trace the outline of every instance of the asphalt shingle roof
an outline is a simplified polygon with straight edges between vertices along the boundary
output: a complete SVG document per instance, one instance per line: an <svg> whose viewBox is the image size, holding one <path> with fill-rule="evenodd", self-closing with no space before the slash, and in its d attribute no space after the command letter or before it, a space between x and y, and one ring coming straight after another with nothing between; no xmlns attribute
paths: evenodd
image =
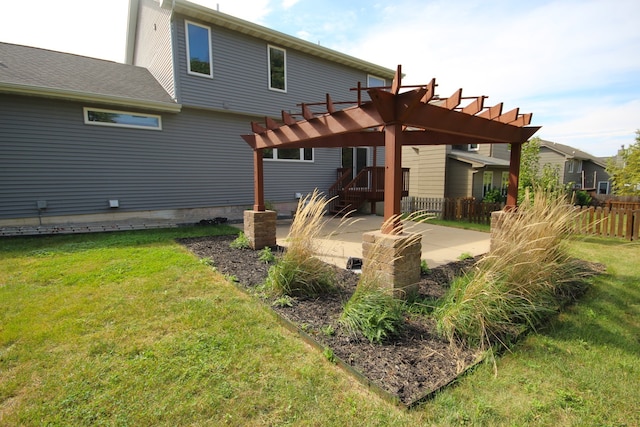
<svg viewBox="0 0 640 427"><path fill-rule="evenodd" d="M18 87L44 91L56 91L63 98L65 93L84 94L89 98L96 96L163 104L178 105L156 80L146 68L44 49L5 43L0 43L0 92L7 92Z"/></svg>

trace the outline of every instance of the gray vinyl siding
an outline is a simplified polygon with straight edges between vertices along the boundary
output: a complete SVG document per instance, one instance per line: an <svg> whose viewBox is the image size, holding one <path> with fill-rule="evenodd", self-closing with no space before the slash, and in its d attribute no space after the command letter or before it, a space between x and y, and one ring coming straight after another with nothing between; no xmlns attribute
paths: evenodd
<svg viewBox="0 0 640 427"><path fill-rule="evenodd" d="M87 104L25 97L0 95L0 218L33 217L37 215L36 202L45 199L49 205L44 215L66 215L110 212L108 199L120 200L118 211L135 211L226 206L251 206L253 202L253 160L251 148L239 137L248 129L247 117L185 108L180 114L162 114L162 131L84 125L82 108ZM316 186L330 184L339 163L340 150L317 150L315 163L273 162L264 166L267 197L274 201L294 200L294 192L309 192Z"/></svg>
<svg viewBox="0 0 640 427"><path fill-rule="evenodd" d="M334 101L355 101L358 95L349 89L355 87L359 81L366 85L367 73L363 72L290 49L286 49L287 93L269 90L268 82L267 46L272 43L200 21L188 19L211 28L213 59L213 79L187 74L187 66L184 16L176 15L174 19L174 29L176 37L176 75L181 104L208 108L229 110L241 113L279 117L282 110L300 113L300 107L295 105L304 102L324 102L326 93L330 93Z"/></svg>
<svg viewBox="0 0 640 427"><path fill-rule="evenodd" d="M133 65L146 67L172 98L176 98L175 82L173 68L172 34L171 27L171 11L158 8L155 0L140 0L136 39Z"/></svg>
<svg viewBox="0 0 640 427"><path fill-rule="evenodd" d="M603 181L608 181L610 177L604 168L590 161L583 161L583 169L585 172L585 188L597 188L598 182ZM595 180L594 177L594 172L595 174Z"/></svg>

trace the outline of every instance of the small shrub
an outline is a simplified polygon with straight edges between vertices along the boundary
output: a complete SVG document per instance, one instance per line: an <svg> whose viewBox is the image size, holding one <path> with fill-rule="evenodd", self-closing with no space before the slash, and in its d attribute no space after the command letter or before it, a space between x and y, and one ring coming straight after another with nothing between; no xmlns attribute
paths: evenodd
<svg viewBox="0 0 640 427"><path fill-rule="evenodd" d="M421 260L420 266L421 274L428 274L430 271L430 269L426 260Z"/></svg>
<svg viewBox="0 0 640 427"><path fill-rule="evenodd" d="M250 247L250 243L248 237L242 232L240 232L235 240L230 243L230 247L236 249L246 249Z"/></svg>
<svg viewBox="0 0 640 427"><path fill-rule="evenodd" d="M458 258L459 261L463 261L468 259L472 259L473 257L473 255L467 252L463 252Z"/></svg>
<svg viewBox="0 0 640 427"><path fill-rule="evenodd" d="M580 190L575 193L575 204L581 206L588 206L592 203L592 198L587 192L583 190Z"/></svg>
<svg viewBox="0 0 640 427"><path fill-rule="evenodd" d="M491 190L487 191L482 201L484 202L491 203L497 203L502 202L504 201L504 197L501 190L495 187L494 186Z"/></svg>
<svg viewBox="0 0 640 427"><path fill-rule="evenodd" d="M293 307L294 299L287 295L284 295L274 300L272 304L273 306L282 307Z"/></svg>
<svg viewBox="0 0 640 427"><path fill-rule="evenodd" d="M272 251L270 247L266 247L259 251L259 260L268 264L274 262L276 258Z"/></svg>
<svg viewBox="0 0 640 427"><path fill-rule="evenodd" d="M402 327L404 320L401 302L394 297L391 292L378 287L364 288L360 287L345 305L339 321L353 333L359 332L372 343L381 343L398 334Z"/></svg>
<svg viewBox="0 0 640 427"><path fill-rule="evenodd" d="M321 332L326 336L332 336L335 334L335 330L333 326L329 324L321 328Z"/></svg>

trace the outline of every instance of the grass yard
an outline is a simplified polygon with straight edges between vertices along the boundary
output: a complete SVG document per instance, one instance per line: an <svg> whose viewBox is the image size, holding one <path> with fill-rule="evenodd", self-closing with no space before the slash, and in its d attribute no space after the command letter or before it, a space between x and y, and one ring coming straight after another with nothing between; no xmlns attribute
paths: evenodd
<svg viewBox="0 0 640 427"><path fill-rule="evenodd" d="M216 226L68 236L0 238L0 426L72 425L341 425L348 426L483 425L640 426L638 382L640 373L640 244L586 237L571 243L572 252L583 259L605 263L609 272L592 280L593 285L584 298L535 334L531 334L497 361L497 378L490 363L482 364L432 400L411 411L400 410L369 392L316 351L279 325L269 308L240 291L206 263L198 260L173 239L216 233L238 233L233 227Z"/></svg>

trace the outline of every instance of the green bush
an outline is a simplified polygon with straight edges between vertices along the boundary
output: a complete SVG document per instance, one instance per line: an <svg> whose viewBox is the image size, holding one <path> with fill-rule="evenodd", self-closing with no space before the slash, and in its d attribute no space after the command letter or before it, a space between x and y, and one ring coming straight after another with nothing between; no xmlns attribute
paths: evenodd
<svg viewBox="0 0 640 427"><path fill-rule="evenodd" d="M388 291L377 287L359 287L346 304L340 318L340 323L354 333L359 332L372 343L380 343L396 335L401 331L404 321L402 303Z"/></svg>
<svg viewBox="0 0 640 427"><path fill-rule="evenodd" d="M242 232L240 232L237 238L230 243L230 247L236 249L246 249L250 247L250 242L247 236Z"/></svg>

